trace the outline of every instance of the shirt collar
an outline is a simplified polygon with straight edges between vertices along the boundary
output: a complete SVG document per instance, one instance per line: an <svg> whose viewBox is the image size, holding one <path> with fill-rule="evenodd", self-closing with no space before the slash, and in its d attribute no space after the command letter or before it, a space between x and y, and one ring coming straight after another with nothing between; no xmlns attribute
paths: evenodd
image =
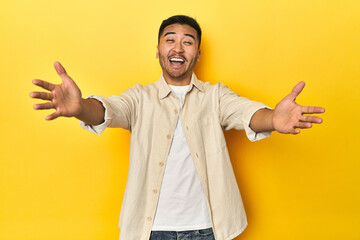
<svg viewBox="0 0 360 240"><path fill-rule="evenodd" d="M159 99L162 99L168 96L171 91L171 90L163 76L164 75L161 75L159 81L158 79L159 89ZM190 85L188 92L191 91L194 86L199 90L199 91L204 92L204 89L203 82L197 79L196 75L193 72L192 75Z"/></svg>

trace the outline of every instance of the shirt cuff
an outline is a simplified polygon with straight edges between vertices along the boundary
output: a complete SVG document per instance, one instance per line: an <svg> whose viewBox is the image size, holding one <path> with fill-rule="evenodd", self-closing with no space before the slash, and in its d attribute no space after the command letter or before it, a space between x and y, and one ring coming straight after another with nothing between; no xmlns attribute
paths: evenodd
<svg viewBox="0 0 360 240"><path fill-rule="evenodd" d="M256 112L259 110L265 108L270 109L272 109L261 103L257 103L257 104L250 108L246 113L246 123L244 129L246 133L247 138L252 142L264 139L270 136L271 135L271 131L265 132L260 132L258 133L254 131L250 128L250 123L251 119L255 113Z"/></svg>
<svg viewBox="0 0 360 240"><path fill-rule="evenodd" d="M113 113L110 106L105 97L96 95L91 95L87 97L84 99L88 99L90 98L95 99L102 103L102 104L105 109L104 122L98 125L91 125L84 122L80 120L79 122L81 127L89 131L98 135L100 135L110 123L113 116Z"/></svg>

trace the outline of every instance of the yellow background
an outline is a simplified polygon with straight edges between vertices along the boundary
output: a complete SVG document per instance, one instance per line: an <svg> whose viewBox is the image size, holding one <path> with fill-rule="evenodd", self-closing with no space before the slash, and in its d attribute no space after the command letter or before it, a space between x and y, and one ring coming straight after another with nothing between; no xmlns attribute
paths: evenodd
<svg viewBox="0 0 360 240"><path fill-rule="evenodd" d="M323 123L296 136L273 133L271 138L251 144L242 132L231 131L226 133L228 145L239 186L248 215L249 227L237 239L252 240L275 239L279 240L332 239L360 240L360 174L358 129L359 125L360 37L360 1L334 0L215 1L203 0L164 1L68 0L57 1L39 0L28 1L3 0L0 4L0 117L1 121L0 184L0 240L90 240L117 239L119 232L117 225L127 174L129 151L129 133L121 129L108 129L100 136L87 132L79 127L77 120L63 118L48 122L43 119L50 111L34 111L31 106L38 101L29 98L29 92L39 89L30 83L35 78L61 83L52 65L54 61L60 61L80 87L84 97L93 93L106 96L118 94L137 83L146 84L157 80L161 72L155 53L158 28L162 20L174 14L186 14L196 18L203 30L202 56L196 72L200 79L214 83L220 81L243 96L263 102L272 107L300 81L306 81L305 91L297 98L298 103L323 106L326 110Z"/></svg>

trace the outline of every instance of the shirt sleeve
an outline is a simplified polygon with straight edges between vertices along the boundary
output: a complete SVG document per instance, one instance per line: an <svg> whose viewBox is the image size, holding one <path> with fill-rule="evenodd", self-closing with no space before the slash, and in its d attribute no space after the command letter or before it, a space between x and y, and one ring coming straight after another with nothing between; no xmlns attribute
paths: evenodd
<svg viewBox="0 0 360 240"><path fill-rule="evenodd" d="M96 134L100 135L104 131L106 127L116 128L117 127L123 128L131 131L131 127L136 119L136 111L138 103L138 87L134 86L133 88L128 89L120 95L114 95L109 97L105 97L96 95L91 95L86 98L94 98L103 104L105 111L104 122L98 125L90 125L80 120L80 126L85 129Z"/></svg>
<svg viewBox="0 0 360 240"><path fill-rule="evenodd" d="M238 96L235 92L231 91L228 87L220 83L219 89L220 99L219 105L220 111L220 118L221 124L225 130L234 129L240 130L244 130L247 136L250 141L257 141L268 137L271 135L271 131L267 132L262 132L258 133L254 131L250 128L250 122L252 117L257 110L264 108L271 109L264 104L259 102L252 101L246 98Z"/></svg>

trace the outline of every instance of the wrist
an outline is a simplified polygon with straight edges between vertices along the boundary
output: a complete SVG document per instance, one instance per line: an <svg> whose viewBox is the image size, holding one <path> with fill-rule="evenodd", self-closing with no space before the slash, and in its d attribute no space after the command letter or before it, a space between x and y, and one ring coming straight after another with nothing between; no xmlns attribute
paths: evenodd
<svg viewBox="0 0 360 240"><path fill-rule="evenodd" d="M274 131L276 130L274 124L274 110L271 110L269 114L269 127L270 131Z"/></svg>
<svg viewBox="0 0 360 240"><path fill-rule="evenodd" d="M272 110L268 108L262 108L255 112L250 122L250 128L254 131L259 133L260 132L264 132L273 131L275 130L273 124L273 110Z"/></svg>
<svg viewBox="0 0 360 240"><path fill-rule="evenodd" d="M79 109L77 113L74 117L80 120L83 120L83 117L86 106L86 103L87 99L85 99L81 98L80 100Z"/></svg>

